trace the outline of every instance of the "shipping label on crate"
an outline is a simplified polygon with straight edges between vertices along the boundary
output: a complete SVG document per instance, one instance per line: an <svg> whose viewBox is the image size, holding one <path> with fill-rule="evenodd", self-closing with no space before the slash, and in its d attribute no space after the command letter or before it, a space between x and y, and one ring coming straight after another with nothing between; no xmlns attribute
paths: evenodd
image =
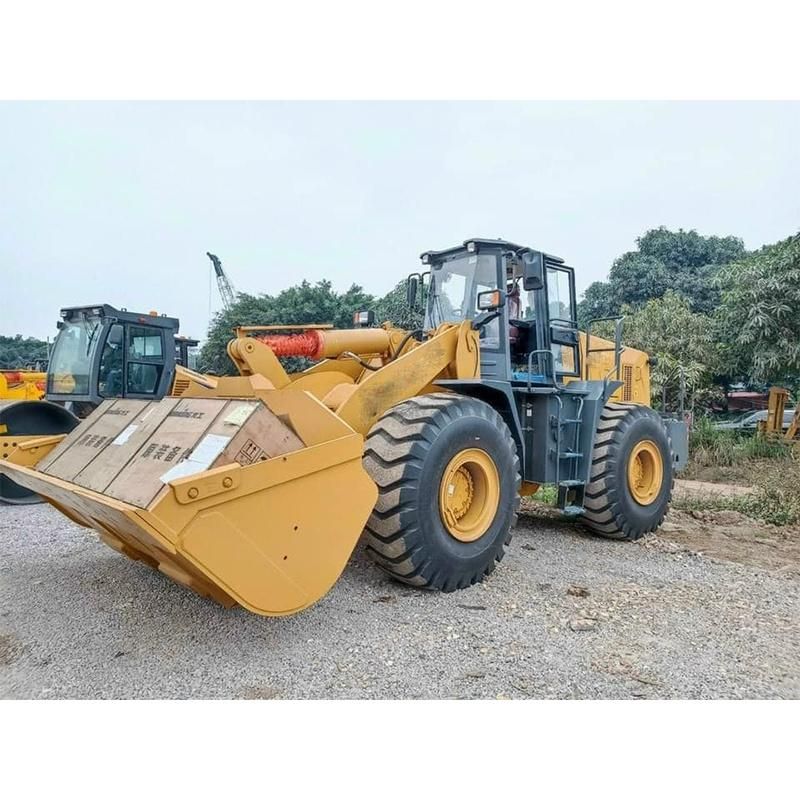
<svg viewBox="0 0 800 800"><path fill-rule="evenodd" d="M265 455L265 451L251 439L249 437L239 450L233 455L234 461L244 466L252 464L260 460L264 460Z"/></svg>
<svg viewBox="0 0 800 800"><path fill-rule="evenodd" d="M207 434L189 454L182 461L171 468L160 477L161 482L166 484L173 480L207 470L224 450L231 437L217 434Z"/></svg>

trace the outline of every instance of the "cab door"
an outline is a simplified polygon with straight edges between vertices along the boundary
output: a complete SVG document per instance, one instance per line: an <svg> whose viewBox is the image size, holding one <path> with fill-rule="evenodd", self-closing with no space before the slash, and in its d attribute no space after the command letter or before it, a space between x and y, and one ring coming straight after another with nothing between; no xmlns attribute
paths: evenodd
<svg viewBox="0 0 800 800"><path fill-rule="evenodd" d="M580 376L580 359L574 275L574 270L558 262L545 259L545 289L548 314L549 334L554 367L557 378Z"/></svg>
<svg viewBox="0 0 800 800"><path fill-rule="evenodd" d="M125 326L117 320L108 326L97 364L96 388L99 396L97 402L104 398L125 397Z"/></svg>
<svg viewBox="0 0 800 800"><path fill-rule="evenodd" d="M166 373L167 352L163 329L134 323L126 323L125 376L124 396L134 398L151 398L164 396L169 377Z"/></svg>

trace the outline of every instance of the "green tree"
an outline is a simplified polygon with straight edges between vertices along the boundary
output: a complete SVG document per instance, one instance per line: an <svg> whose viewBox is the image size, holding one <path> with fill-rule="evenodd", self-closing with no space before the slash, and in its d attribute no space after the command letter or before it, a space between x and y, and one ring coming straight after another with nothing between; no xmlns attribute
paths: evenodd
<svg viewBox="0 0 800 800"><path fill-rule="evenodd" d="M351 327L353 315L356 311L367 309L374 305L374 298L357 285L353 285L345 293L335 293L329 281L325 280L313 285L306 281L284 290L275 296L239 294L237 301L230 309L217 313L210 325L207 339L201 351L200 369L220 375L235 374L235 368L227 356L226 347L235 327L246 325L331 324L337 327ZM284 365L290 372L306 367L305 359L284 359Z"/></svg>
<svg viewBox="0 0 800 800"><path fill-rule="evenodd" d="M625 344L644 351L658 360L651 370L651 392L654 398L661 398L666 391L669 408L674 409L683 373L688 404L692 404L711 391L716 368L716 355L713 320L706 315L694 312L686 298L673 291L667 291L663 296L649 301L637 309L628 306L623 309L625 316L623 339Z"/></svg>
<svg viewBox="0 0 800 800"><path fill-rule="evenodd" d="M694 271L706 265L721 265L731 263L741 258L745 253L744 243L740 238L732 236L723 237L699 235L695 230L686 231L680 228L676 233L662 226L650 230L637 239L638 250L643 255L652 257L679 271Z"/></svg>
<svg viewBox="0 0 800 800"><path fill-rule="evenodd" d="M653 256L634 252L628 252L614 262L609 273L609 282L615 306L619 308L625 304L638 306L652 299L660 297L666 292L670 284L670 275L664 263Z"/></svg>
<svg viewBox="0 0 800 800"><path fill-rule="evenodd" d="M639 306L671 290L685 297L695 312L710 314L720 301L720 292L715 280L717 273L724 269L724 265L742 258L746 253L742 240L736 237L702 236L694 230L671 231L662 226L648 231L636 240L637 249L624 254L613 262L607 281L591 284L579 306L579 318L583 321L592 317L618 313L623 305ZM600 309L604 310L603 314L594 313Z"/></svg>
<svg viewBox="0 0 800 800"><path fill-rule="evenodd" d="M14 336L0 336L0 369L10 370L23 369L30 365L34 365L38 362L46 362L48 357L48 346L47 342L31 337L23 337L19 334Z"/></svg>
<svg viewBox="0 0 800 800"><path fill-rule="evenodd" d="M608 281L595 281L589 285L583 294L583 298L578 304L577 308L579 325L584 329L590 320L612 316L616 314L619 308L610 285Z"/></svg>
<svg viewBox="0 0 800 800"><path fill-rule="evenodd" d="M743 241L737 237L702 236L694 230L686 231L680 228L676 233L663 226L647 232L636 241L641 255L661 261L670 277L666 286L681 294L689 300L693 310L710 314L719 303L720 295L714 279L721 267L742 258L746 253Z"/></svg>
<svg viewBox="0 0 800 800"><path fill-rule="evenodd" d="M796 386L800 381L800 233L774 244L767 246L719 273L716 283L721 291L721 303L715 317L723 364L729 373L747 381L786 383Z"/></svg>
<svg viewBox="0 0 800 800"><path fill-rule="evenodd" d="M375 304L374 308L377 322L381 323L387 321L400 328L407 330L414 330L422 328L424 315L424 295L419 292L414 310L409 307L407 300L407 285L405 280L399 283L388 293Z"/></svg>

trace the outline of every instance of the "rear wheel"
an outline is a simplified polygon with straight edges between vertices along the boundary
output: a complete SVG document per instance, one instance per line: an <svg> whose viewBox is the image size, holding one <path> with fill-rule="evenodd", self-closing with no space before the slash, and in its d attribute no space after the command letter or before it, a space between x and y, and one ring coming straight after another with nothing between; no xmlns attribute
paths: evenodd
<svg viewBox="0 0 800 800"><path fill-rule="evenodd" d="M472 585L491 573L510 541L519 505L520 466L513 437L499 414L489 405L473 398L437 393L412 398L387 411L370 431L365 444L364 466L379 488L379 498L367 525L367 553L389 574L405 583L449 592Z"/></svg>
<svg viewBox="0 0 800 800"><path fill-rule="evenodd" d="M585 493L585 511L582 520L592 531L606 537L627 540L635 540L659 527L668 511L674 482L670 441L659 416L650 408L638 405L608 403L602 412L593 451L590 480Z"/></svg>

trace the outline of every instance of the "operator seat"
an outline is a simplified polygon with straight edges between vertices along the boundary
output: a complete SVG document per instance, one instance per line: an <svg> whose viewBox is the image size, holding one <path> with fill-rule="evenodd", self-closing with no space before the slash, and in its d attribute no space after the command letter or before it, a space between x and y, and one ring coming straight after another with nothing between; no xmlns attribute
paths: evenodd
<svg viewBox="0 0 800 800"><path fill-rule="evenodd" d="M528 376L528 355L537 349L537 339L534 319L530 317L523 317L522 301L519 282L517 282L507 290L507 298L509 321L509 351L512 368L512 380L527 383L531 379L538 382L542 376L537 375Z"/></svg>

